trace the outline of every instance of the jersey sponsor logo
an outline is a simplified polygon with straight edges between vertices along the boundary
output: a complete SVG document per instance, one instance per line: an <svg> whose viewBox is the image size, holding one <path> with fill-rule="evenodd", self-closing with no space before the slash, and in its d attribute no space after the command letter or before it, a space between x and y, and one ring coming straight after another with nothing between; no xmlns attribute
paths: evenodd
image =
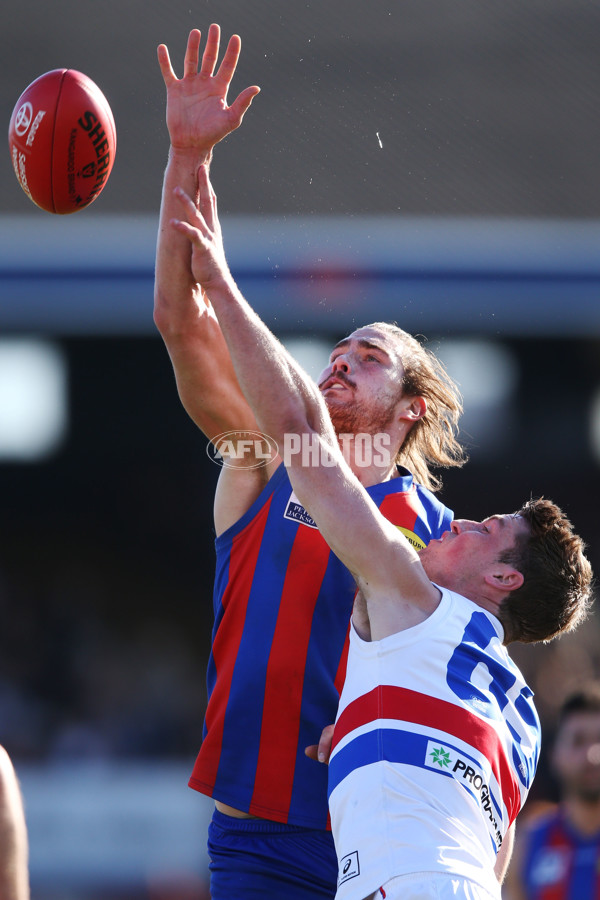
<svg viewBox="0 0 600 900"><path fill-rule="evenodd" d="M338 887L349 880L360 875L360 869L358 851L354 851L341 858L339 864Z"/></svg>
<svg viewBox="0 0 600 900"><path fill-rule="evenodd" d="M412 531L404 527L397 525L398 530L406 537L409 542L416 550L420 550L426 547L426 543Z"/></svg>
<svg viewBox="0 0 600 900"><path fill-rule="evenodd" d="M317 529L317 525L298 500L295 494L292 492L284 512L284 518Z"/></svg>
<svg viewBox="0 0 600 900"><path fill-rule="evenodd" d="M295 521L316 529L318 527L312 518L298 500L294 493L292 492L284 513L284 518ZM411 545L417 550L423 549L427 544L411 530L397 525L398 530L405 536Z"/></svg>
<svg viewBox="0 0 600 900"><path fill-rule="evenodd" d="M424 762L426 767L435 771L442 771L456 779L475 796L480 805L487 824L498 848L502 845L503 836L500 823L497 818L495 804L481 768L470 758L462 755L453 747L429 740L427 746Z"/></svg>

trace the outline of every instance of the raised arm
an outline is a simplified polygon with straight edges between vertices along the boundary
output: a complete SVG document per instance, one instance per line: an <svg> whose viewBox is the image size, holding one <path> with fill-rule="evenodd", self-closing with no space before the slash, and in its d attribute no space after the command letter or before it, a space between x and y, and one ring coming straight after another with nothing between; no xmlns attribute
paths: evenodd
<svg viewBox="0 0 600 900"><path fill-rule="evenodd" d="M171 225L192 242L192 272L211 300L229 348L238 378L260 428L276 440L283 454L296 494L315 520L329 545L353 573L366 598L383 598L375 625L369 609L373 639L405 628L425 618L437 605L440 595L426 576L416 552L396 528L384 518L344 460L325 404L317 387L264 324L241 295L226 264L217 226L216 199L209 183L207 166L199 171L200 202L199 210L181 190L176 191L182 216ZM303 465L302 455L286 452L290 434L308 439L321 465ZM400 584L405 602L400 605L388 602Z"/></svg>
<svg viewBox="0 0 600 900"><path fill-rule="evenodd" d="M248 107L259 90L256 86L247 87L228 107L227 95L238 61L241 43L237 35L231 37L221 63L217 68L220 39L220 27L214 24L210 26L199 69L201 34L196 28L190 32L185 55L183 77L176 78L166 45L158 46L158 59L167 94L166 116L171 145L164 179L156 257L154 318L171 358L182 403L196 424L210 437L232 428L252 428L254 419L238 385L228 352L216 319L191 270L191 248L188 240L167 225L180 210L174 207L173 188L178 184L196 201L198 194L198 168L210 161L214 145L239 126Z"/></svg>

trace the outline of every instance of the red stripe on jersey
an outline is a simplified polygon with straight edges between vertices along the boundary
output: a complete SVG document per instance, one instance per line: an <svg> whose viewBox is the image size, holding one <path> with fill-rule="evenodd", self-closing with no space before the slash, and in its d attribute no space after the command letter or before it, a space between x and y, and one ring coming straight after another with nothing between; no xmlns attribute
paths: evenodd
<svg viewBox="0 0 600 900"><path fill-rule="evenodd" d="M409 492L404 492L389 494L384 497L379 507L382 514L394 524L399 525L409 530L413 528L418 518L420 506L418 497L414 485Z"/></svg>
<svg viewBox="0 0 600 900"><path fill-rule="evenodd" d="M253 521L250 540L245 532L240 533L232 541L228 571L228 582L222 598L223 618L233 616L227 627L218 629L213 646L213 656L218 676L208 704L205 717L207 732L202 747L202 784L214 786L218 772L226 710L238 651L244 628L247 604L271 502L271 497ZM228 610L230 594L235 591L236 602L233 612Z"/></svg>
<svg viewBox="0 0 600 900"><path fill-rule="evenodd" d="M291 802L298 746L305 668L313 621L313 614L331 551L317 530L302 526L298 531L291 550L266 674L259 755L252 799L249 812L256 815L264 815L264 811L272 807L273 787L277 785L278 805L288 811ZM308 561L311 573L310 578L299 576Z"/></svg>
<svg viewBox="0 0 600 900"><path fill-rule="evenodd" d="M560 879L551 884L541 886L538 895L538 900L565 900L569 895L569 887L572 874L574 858L574 849L572 840L565 834L561 820L557 820L551 828L547 840L546 846L557 849L563 848L565 853L565 858L568 858L568 865L565 870Z"/></svg>
<svg viewBox="0 0 600 900"><path fill-rule="evenodd" d="M351 702L341 714L336 724L332 746L332 750L344 736L361 726L378 719L396 719L441 730L464 741L481 752L490 763L495 777L501 789L511 824L520 809L521 797L517 782L506 759L499 737L493 728L477 716L455 704L408 689L396 686L382 685Z"/></svg>
<svg viewBox="0 0 600 900"><path fill-rule="evenodd" d="M338 694L341 694L346 675L348 655L349 651L349 643L350 623L349 623L346 635L344 646L338 667L334 683Z"/></svg>

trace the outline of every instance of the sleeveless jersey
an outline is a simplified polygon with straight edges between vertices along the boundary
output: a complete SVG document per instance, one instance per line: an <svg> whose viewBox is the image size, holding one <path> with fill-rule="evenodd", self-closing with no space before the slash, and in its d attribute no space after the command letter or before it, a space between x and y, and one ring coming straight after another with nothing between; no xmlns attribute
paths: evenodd
<svg viewBox="0 0 600 900"><path fill-rule="evenodd" d="M540 727L530 690L502 644L502 627L497 619L461 595L442 588L442 600L432 615L418 625L375 642L362 641L352 627L346 679L340 700L329 768L329 804L339 866L337 900L360 900L394 877L420 873L445 873L465 878L499 897L500 889L493 871L498 847L527 796L539 755Z"/></svg>
<svg viewBox="0 0 600 900"><path fill-rule="evenodd" d="M355 591L355 580L328 547L309 515L295 497L284 465L280 466L246 514L216 540L217 563L214 596L215 623L207 677L208 699L202 744L189 783L193 788L235 808L274 821L313 828L328 828L327 767L306 757L304 747L317 743L323 727L334 722L345 670L348 628ZM399 477L367 489L386 517L399 526L417 548L448 530L453 514L427 490L413 483L411 474L400 468Z"/></svg>
<svg viewBox="0 0 600 900"><path fill-rule="evenodd" d="M521 875L527 900L600 900L600 833L585 837L576 832L563 817L560 809L543 816L527 827L527 833L522 835L520 839L525 841Z"/></svg>

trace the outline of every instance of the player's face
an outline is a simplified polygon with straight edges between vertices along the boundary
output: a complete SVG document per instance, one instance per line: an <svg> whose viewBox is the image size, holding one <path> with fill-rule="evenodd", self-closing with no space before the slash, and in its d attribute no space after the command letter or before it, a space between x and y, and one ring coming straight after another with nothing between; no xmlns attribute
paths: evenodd
<svg viewBox="0 0 600 900"><path fill-rule="evenodd" d="M582 712L569 713L560 729L555 742L552 758L553 766L566 794L595 803L600 802L600 712Z"/></svg>
<svg viewBox="0 0 600 900"><path fill-rule="evenodd" d="M489 573L501 574L501 567L496 564L503 554L513 548L518 538L529 534L529 526L522 517L504 514L492 516L480 522L471 520L457 519L452 522L450 530L444 533L441 538L432 540L420 553L420 558L430 580L470 597L476 596L481 589L482 579Z"/></svg>
<svg viewBox="0 0 600 900"><path fill-rule="evenodd" d="M396 414L398 405L402 402L404 369L398 343L389 335L372 327L364 327L357 330L338 343L331 353L329 364L321 374L318 383L328 407L334 426L339 433L344 432L349 433L386 431Z"/></svg>

